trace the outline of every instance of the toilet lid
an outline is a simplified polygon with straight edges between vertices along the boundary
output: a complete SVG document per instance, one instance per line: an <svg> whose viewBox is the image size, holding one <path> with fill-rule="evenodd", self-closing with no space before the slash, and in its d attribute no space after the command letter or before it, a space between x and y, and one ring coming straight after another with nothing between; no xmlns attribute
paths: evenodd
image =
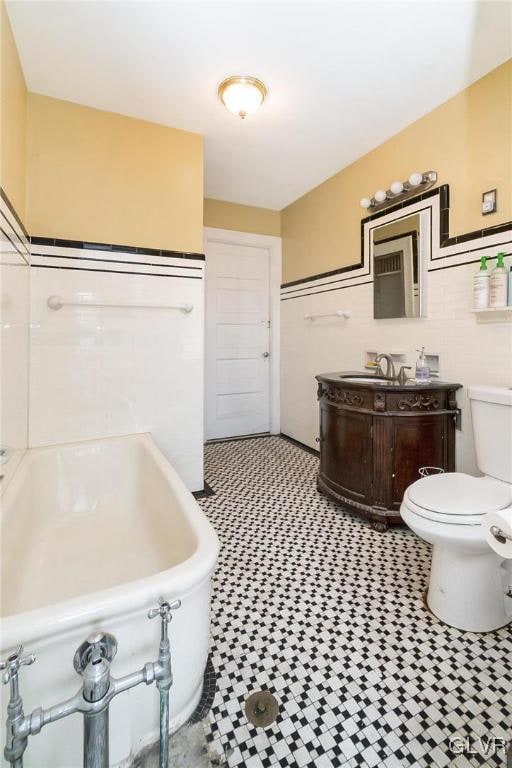
<svg viewBox="0 0 512 768"><path fill-rule="evenodd" d="M481 515L509 507L512 502L512 488L505 484L487 477L479 478L461 473L447 473L422 478L411 485L409 489L409 497L413 503L422 508L439 514L456 516Z"/></svg>

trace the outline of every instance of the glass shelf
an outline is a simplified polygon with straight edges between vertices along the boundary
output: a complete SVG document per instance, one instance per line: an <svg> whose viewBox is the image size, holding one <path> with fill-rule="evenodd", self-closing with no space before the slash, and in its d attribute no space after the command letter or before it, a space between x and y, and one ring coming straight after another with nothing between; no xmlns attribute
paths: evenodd
<svg viewBox="0 0 512 768"><path fill-rule="evenodd" d="M478 322L503 322L512 321L512 306L510 305L505 307L481 309L473 309L472 311Z"/></svg>

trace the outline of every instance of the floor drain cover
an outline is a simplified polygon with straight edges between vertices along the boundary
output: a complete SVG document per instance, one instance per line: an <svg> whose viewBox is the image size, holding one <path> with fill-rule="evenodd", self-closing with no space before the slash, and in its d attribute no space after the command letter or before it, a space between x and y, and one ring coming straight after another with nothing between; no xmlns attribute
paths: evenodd
<svg viewBox="0 0 512 768"><path fill-rule="evenodd" d="M254 725L264 727L268 726L276 720L279 712L279 706L275 697L269 691L259 691L254 693L246 700L245 707L245 713L248 720Z"/></svg>

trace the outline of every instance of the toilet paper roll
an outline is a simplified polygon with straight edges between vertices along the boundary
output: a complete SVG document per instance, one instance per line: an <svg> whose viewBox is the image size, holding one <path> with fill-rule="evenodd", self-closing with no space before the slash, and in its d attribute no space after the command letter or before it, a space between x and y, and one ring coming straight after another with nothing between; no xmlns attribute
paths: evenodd
<svg viewBox="0 0 512 768"><path fill-rule="evenodd" d="M482 525L486 539L491 548L502 557L512 560L512 507L502 510L488 513L483 520Z"/></svg>

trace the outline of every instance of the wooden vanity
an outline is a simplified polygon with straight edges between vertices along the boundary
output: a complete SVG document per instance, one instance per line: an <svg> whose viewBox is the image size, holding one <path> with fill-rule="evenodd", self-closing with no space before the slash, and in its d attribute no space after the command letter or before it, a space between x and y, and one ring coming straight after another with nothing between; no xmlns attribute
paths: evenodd
<svg viewBox="0 0 512 768"><path fill-rule="evenodd" d="M461 384L433 380L430 384L383 382L374 377L354 372L338 372L318 375L318 397L320 405L320 470L317 483L320 491L341 505L372 521L376 528L384 530L391 524L402 523L399 511L404 492L409 485L419 478L419 469L424 466L435 466L453 472L455 468L456 391ZM361 381L350 381L346 377L361 377Z"/></svg>

